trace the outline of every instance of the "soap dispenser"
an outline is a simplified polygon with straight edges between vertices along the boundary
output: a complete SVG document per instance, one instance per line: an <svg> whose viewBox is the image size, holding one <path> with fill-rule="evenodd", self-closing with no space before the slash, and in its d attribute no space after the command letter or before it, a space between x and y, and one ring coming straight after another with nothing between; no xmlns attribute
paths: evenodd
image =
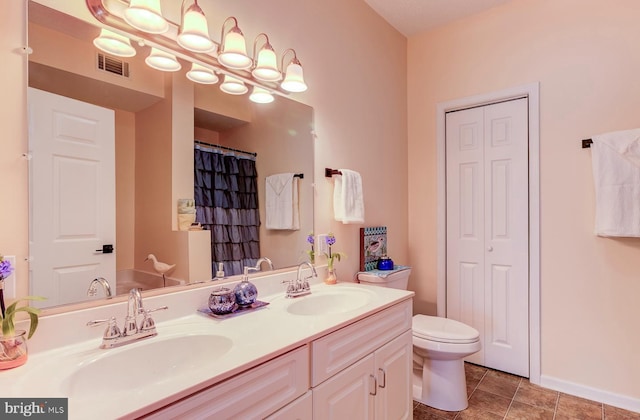
<svg viewBox="0 0 640 420"><path fill-rule="evenodd" d="M250 267L244 267L244 271L242 281L235 286L234 291L236 298L236 303L241 306L248 306L252 304L256 301L258 293L255 285L249 281L248 274Z"/></svg>

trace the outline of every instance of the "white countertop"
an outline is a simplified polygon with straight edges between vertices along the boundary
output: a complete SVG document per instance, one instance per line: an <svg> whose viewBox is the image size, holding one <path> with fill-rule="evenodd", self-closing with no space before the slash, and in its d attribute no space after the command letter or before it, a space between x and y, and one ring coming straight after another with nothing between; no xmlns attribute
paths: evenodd
<svg viewBox="0 0 640 420"><path fill-rule="evenodd" d="M133 389L114 389L110 372L106 386L99 376L95 378L95 389L82 389L81 396L69 397L69 419L134 418L148 413L310 342L315 339L413 296L413 292L343 282L329 287L321 283L312 284L312 292L320 293L324 290L338 291L342 288L357 287L371 291L372 297L367 305L344 313L303 316L289 314L285 309L292 301L305 298L285 299L281 277L294 274L285 273L253 280L259 290L282 291L268 296L259 295L258 299L270 303L263 308L226 319L217 319L197 311L198 307L206 307L208 294L219 285L212 283L206 287L146 298L144 304L147 309L168 304L169 310L153 313L159 336L113 349L99 349L103 328L89 328L85 326L87 321L116 315L121 326L127 302L41 318L40 326L33 339L28 362L23 366L0 373L0 388L4 397L68 397L65 382L69 372L84 364L145 344L149 340L166 340L188 334L214 334L228 338L234 343L232 348L201 369L196 366L187 372L169 370L171 366L163 366L164 371L171 371L170 377L153 379L130 377L130 372L112 373L121 376L122 383L139 380L143 384ZM185 347L183 357L189 358L193 349Z"/></svg>

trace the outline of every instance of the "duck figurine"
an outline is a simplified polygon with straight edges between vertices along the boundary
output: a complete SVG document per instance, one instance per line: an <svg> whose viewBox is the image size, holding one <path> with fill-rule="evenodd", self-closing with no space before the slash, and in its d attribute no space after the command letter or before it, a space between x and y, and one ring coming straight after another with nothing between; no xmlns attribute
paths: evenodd
<svg viewBox="0 0 640 420"><path fill-rule="evenodd" d="M163 281L163 285L166 286L166 281L165 274L175 268L176 264L169 264L158 261L154 254L148 254L145 260L146 261L152 260L153 264L153 268L157 273L162 275Z"/></svg>

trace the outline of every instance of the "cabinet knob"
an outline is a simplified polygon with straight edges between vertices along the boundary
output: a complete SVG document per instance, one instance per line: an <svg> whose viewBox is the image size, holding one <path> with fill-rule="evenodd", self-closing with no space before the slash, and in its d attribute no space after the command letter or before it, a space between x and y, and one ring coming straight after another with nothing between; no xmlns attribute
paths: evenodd
<svg viewBox="0 0 640 420"><path fill-rule="evenodd" d="M492 252L493 251L493 247L492 246L488 246L487 249L488 252Z"/></svg>

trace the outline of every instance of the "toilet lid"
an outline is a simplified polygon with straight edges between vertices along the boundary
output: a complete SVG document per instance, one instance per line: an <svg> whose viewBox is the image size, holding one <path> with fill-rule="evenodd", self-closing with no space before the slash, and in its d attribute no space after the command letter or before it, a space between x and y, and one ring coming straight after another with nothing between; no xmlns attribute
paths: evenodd
<svg viewBox="0 0 640 420"><path fill-rule="evenodd" d="M437 317L424 315L414 315L412 322L412 331L414 336L428 340L449 343L472 343L479 340L479 332L475 329L465 324L454 320L441 317Z"/></svg>

